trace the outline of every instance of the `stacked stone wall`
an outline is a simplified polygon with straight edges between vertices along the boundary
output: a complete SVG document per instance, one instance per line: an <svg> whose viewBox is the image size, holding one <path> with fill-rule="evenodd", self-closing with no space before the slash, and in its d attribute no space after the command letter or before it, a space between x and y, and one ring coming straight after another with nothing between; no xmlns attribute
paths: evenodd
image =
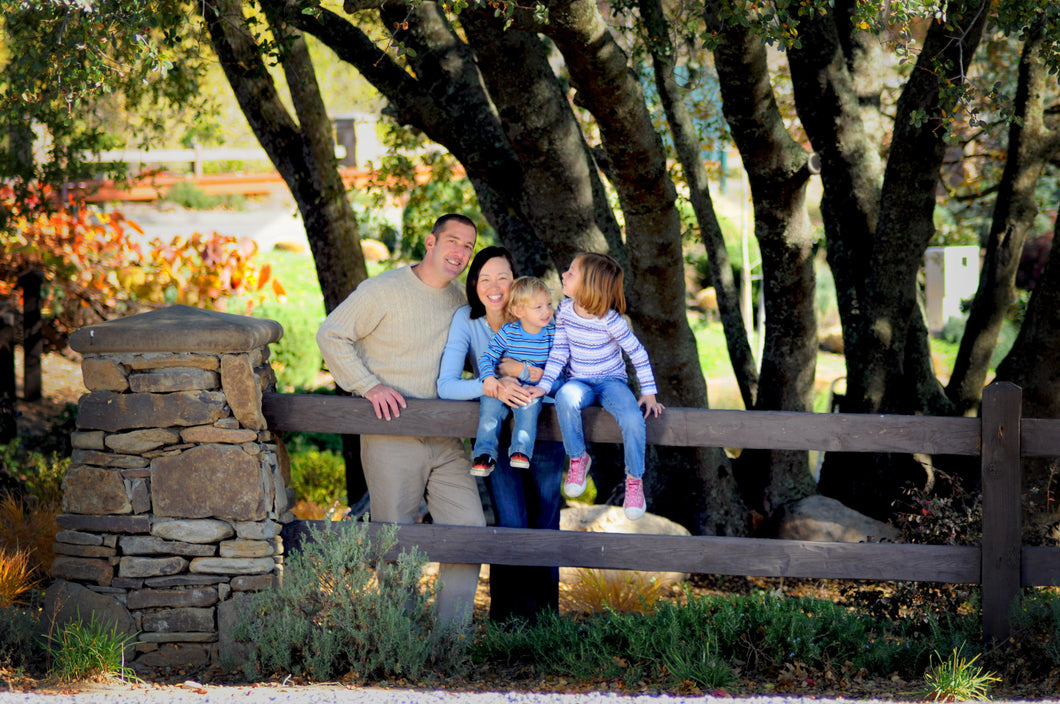
<svg viewBox="0 0 1060 704"><path fill-rule="evenodd" d="M222 656L232 654L230 634L241 595L275 586L283 574L282 524L293 520L289 469L281 443L267 428L261 412L261 393L276 390L267 344L283 332L264 336L264 343L245 351L193 352L127 351L137 340L125 334L119 351L97 352L82 338L84 384L89 391L80 401L71 464L63 483L63 504L46 607L50 618L59 623L91 612L134 637L128 656L136 669L226 664ZM189 309L179 311L175 322L187 324L199 315L223 316ZM239 316L224 316L221 321L244 333ZM125 333L143 326L134 315ZM123 333L121 320L109 334ZM186 333L194 338L194 324Z"/></svg>

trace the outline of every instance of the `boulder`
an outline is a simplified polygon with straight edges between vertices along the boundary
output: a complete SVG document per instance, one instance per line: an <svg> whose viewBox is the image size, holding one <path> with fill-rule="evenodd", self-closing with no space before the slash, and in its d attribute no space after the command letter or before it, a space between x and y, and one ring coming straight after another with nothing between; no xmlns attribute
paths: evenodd
<svg viewBox="0 0 1060 704"><path fill-rule="evenodd" d="M689 531L681 525L655 514L646 513L638 521L631 521L626 518L621 507L609 505L585 505L566 508L561 511L560 530L647 535L690 535ZM689 574L678 572L658 572L649 574L663 585L673 584L687 580ZM578 579L580 568L560 567L560 581L568 584Z"/></svg>
<svg viewBox="0 0 1060 704"><path fill-rule="evenodd" d="M899 535L894 527L866 516L846 506L837 500L819 495L813 495L781 506L774 512L773 522L776 527L776 536L766 536L792 540L836 542L857 542L885 540L897 540Z"/></svg>

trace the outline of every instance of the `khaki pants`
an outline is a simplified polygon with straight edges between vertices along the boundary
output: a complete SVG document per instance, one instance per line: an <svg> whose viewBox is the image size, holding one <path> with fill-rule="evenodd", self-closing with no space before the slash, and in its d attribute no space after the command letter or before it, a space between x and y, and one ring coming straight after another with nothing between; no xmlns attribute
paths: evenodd
<svg viewBox="0 0 1060 704"><path fill-rule="evenodd" d="M480 496L474 478L469 475L470 461L459 439L438 437L409 437L366 435L361 438L361 456L370 498L371 521L405 524L414 522L419 512L421 501L425 498L434 523L441 525L485 526ZM438 617L442 625L470 621L480 569L480 564L441 563L439 569L439 580L443 583L437 598Z"/></svg>

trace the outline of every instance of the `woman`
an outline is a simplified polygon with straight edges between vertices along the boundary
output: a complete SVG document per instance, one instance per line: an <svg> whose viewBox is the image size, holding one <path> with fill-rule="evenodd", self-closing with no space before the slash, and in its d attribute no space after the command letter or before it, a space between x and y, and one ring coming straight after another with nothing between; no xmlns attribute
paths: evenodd
<svg viewBox="0 0 1060 704"><path fill-rule="evenodd" d="M458 309L453 318L441 362L438 384L438 397L451 400L475 400L484 395L477 362L492 336L508 320L506 313L510 288L516 277L516 269L511 253L503 247L490 246L480 251L469 266L466 287L468 306ZM485 479L498 527L558 529L561 500L560 490L565 454L560 442L538 442L529 469L523 470L511 468L506 452L499 453L495 470ZM520 617L532 622L547 609L558 610L558 567L490 565L490 618L497 621ZM502 383L495 397L512 406L528 403L530 396L517 377L525 368L520 362L509 361L500 363L497 371ZM528 383L535 383L541 378L542 369L530 367ZM468 365L473 372L474 378L464 379L461 375Z"/></svg>

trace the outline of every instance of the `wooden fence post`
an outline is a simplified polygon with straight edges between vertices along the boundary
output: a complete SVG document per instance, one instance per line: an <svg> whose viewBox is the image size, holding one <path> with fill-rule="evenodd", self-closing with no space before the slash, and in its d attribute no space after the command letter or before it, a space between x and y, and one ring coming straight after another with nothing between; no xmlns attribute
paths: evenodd
<svg viewBox="0 0 1060 704"><path fill-rule="evenodd" d="M23 292L23 338L24 372L23 399L28 402L37 401L42 398L42 368L43 340L41 318L41 290L43 278L40 272L30 271L19 277L19 285Z"/></svg>
<svg viewBox="0 0 1060 704"><path fill-rule="evenodd" d="M981 576L983 644L1006 641L1010 634L1010 613L1020 594L1021 582L1021 490L1020 435L1022 393L1020 387L1007 382L994 382L984 390L981 411L982 435L982 578Z"/></svg>
<svg viewBox="0 0 1060 704"><path fill-rule="evenodd" d="M16 401L15 342L15 331L14 316L9 312L2 312L0 316L0 444L6 444L17 438Z"/></svg>

